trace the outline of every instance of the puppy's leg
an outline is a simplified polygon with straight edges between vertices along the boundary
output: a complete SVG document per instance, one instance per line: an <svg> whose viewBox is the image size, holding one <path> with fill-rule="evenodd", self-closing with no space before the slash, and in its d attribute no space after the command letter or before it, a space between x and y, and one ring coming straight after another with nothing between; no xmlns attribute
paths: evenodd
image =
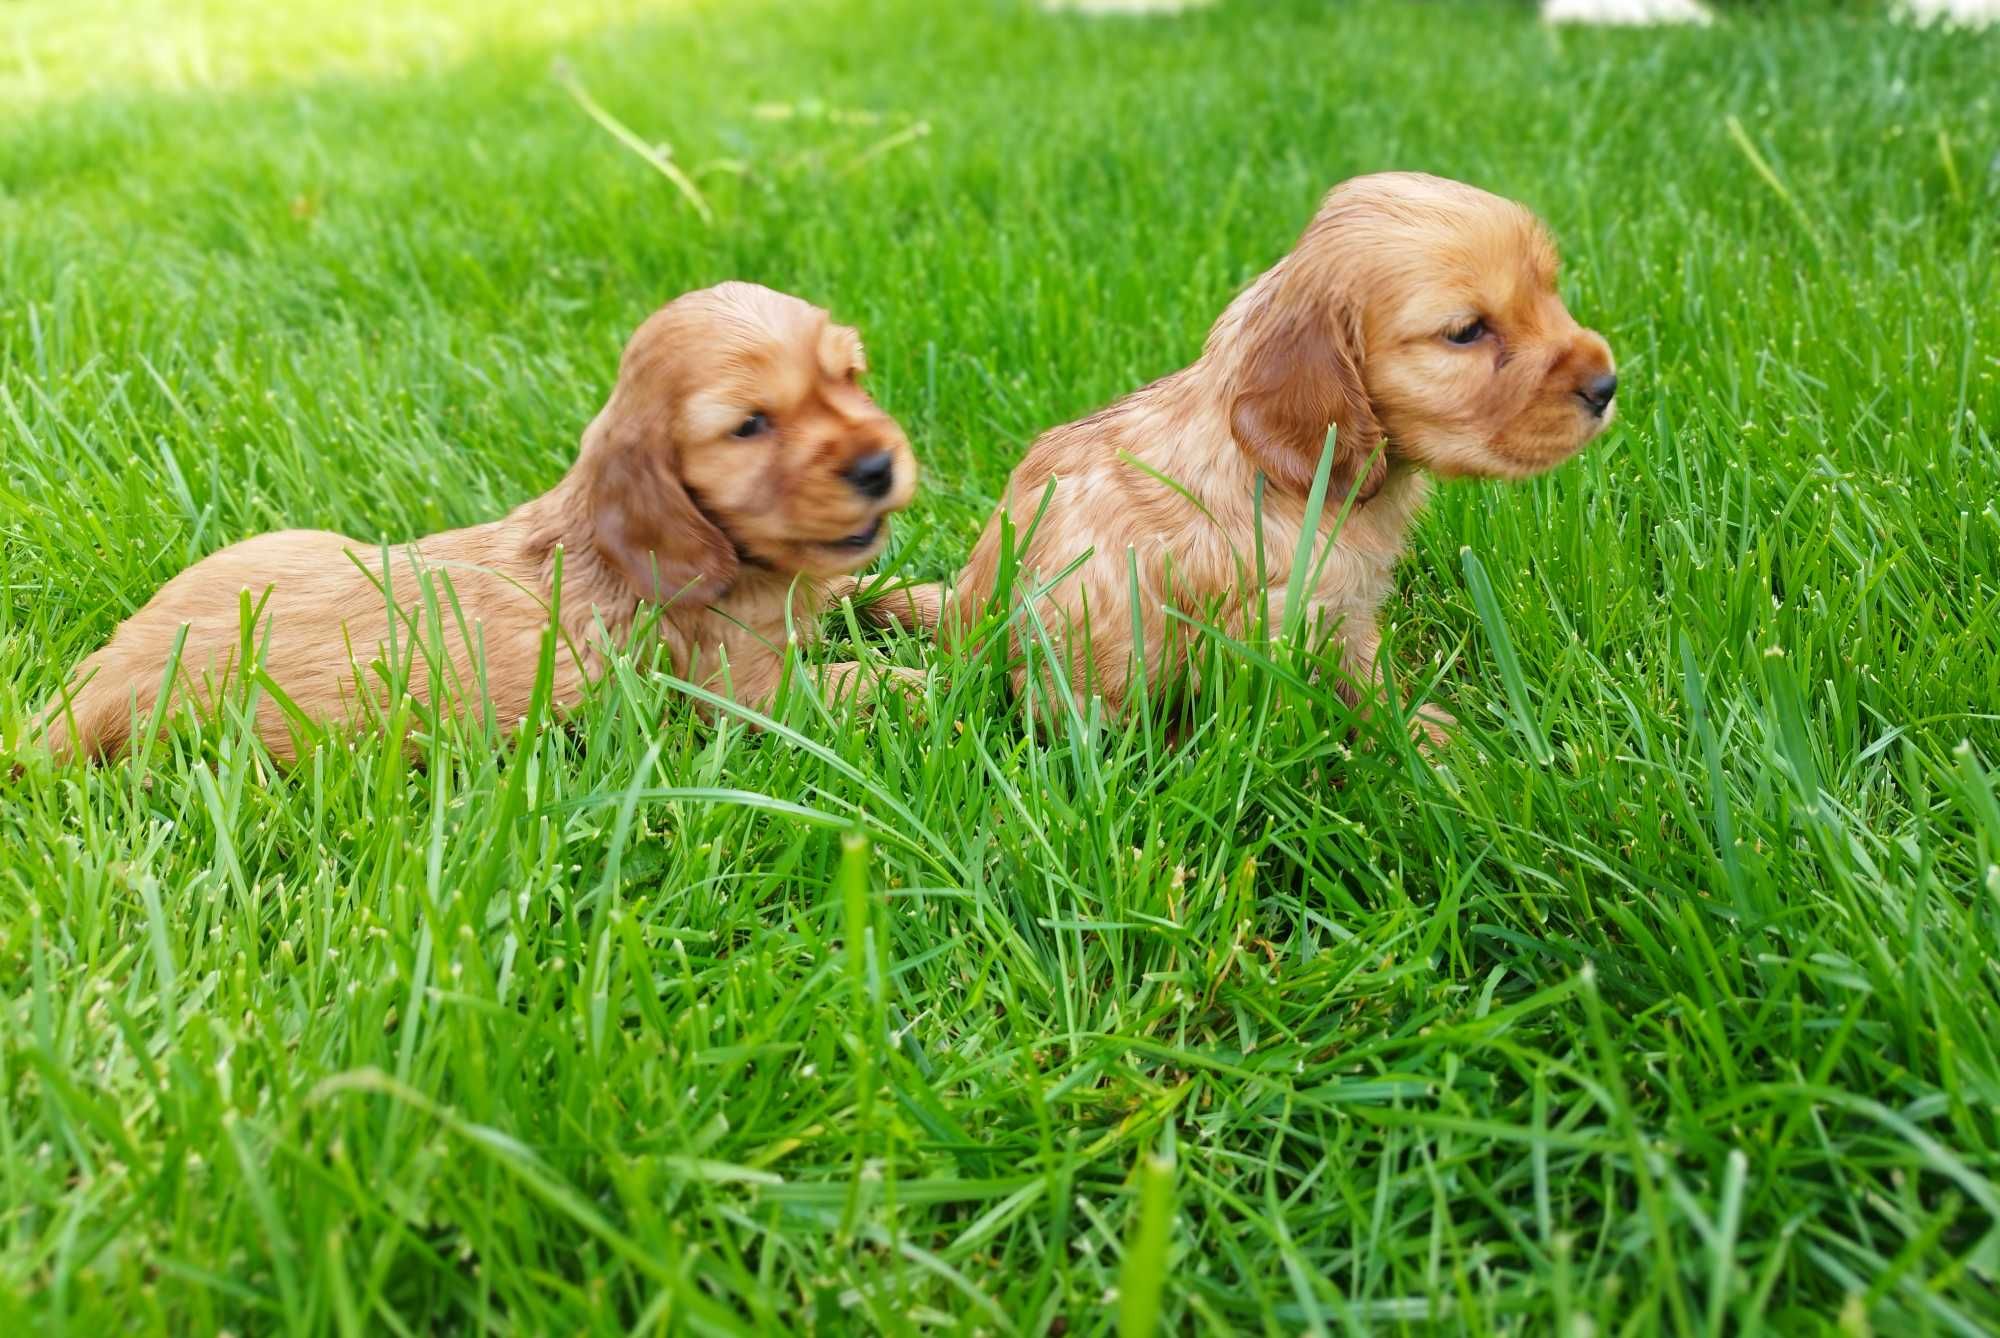
<svg viewBox="0 0 2000 1338"><path fill-rule="evenodd" d="M886 691L900 692L906 699L913 700L921 697L929 676L922 670L904 666L866 664L850 661L828 664L821 671L822 690L829 701L840 700L852 695L859 702L866 702Z"/></svg>
<svg viewBox="0 0 2000 1338"><path fill-rule="evenodd" d="M1382 672L1378 657L1380 637L1374 621L1370 619L1350 632L1343 628L1342 663L1348 681L1341 686L1341 695L1352 705L1364 705L1357 698L1358 692L1366 692L1372 700L1382 689ZM1434 703L1426 702L1417 707L1412 721L1425 736L1418 741L1428 750L1442 747L1451 741L1450 728L1456 724L1455 717Z"/></svg>
<svg viewBox="0 0 2000 1338"><path fill-rule="evenodd" d="M866 603L857 603L857 610L867 622L878 627L915 631L935 631L941 621L949 589L939 582L886 588ZM836 604L843 599L856 598L864 587L863 578L842 577L830 585L828 591L829 603Z"/></svg>
<svg viewBox="0 0 2000 1338"><path fill-rule="evenodd" d="M878 621L878 625L898 627L909 631L935 631L940 625L951 589L938 582L901 587L871 604L871 613Z"/></svg>
<svg viewBox="0 0 2000 1338"><path fill-rule="evenodd" d="M130 742L135 720L145 721L154 708L161 669L148 661L144 634L135 637L137 647L114 636L113 642L84 659L72 673L72 686L46 702L39 719L44 744L59 764L77 757L93 762L117 756ZM171 647L159 647L156 658L163 667Z"/></svg>
<svg viewBox="0 0 2000 1338"><path fill-rule="evenodd" d="M1382 670L1379 660L1380 634L1372 613L1347 612L1334 633L1340 643L1342 676L1336 691L1349 706L1363 712L1372 709L1382 689ZM1428 751L1450 742L1450 728L1457 723L1453 715L1428 701L1417 708L1412 722L1424 735L1420 741ZM1267 625L1274 629L1282 625L1286 591L1281 587L1268 591ZM1316 615L1316 610L1308 610L1308 621Z"/></svg>

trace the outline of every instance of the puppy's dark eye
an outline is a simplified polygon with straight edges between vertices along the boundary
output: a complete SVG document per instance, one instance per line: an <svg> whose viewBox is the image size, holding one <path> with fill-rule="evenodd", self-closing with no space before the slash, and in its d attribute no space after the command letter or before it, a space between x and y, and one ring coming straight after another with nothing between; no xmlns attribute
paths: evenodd
<svg viewBox="0 0 2000 1338"><path fill-rule="evenodd" d="M737 438L752 438L765 432L769 426L768 420L761 412L749 416L730 434Z"/></svg>
<svg viewBox="0 0 2000 1338"><path fill-rule="evenodd" d="M1475 319L1465 326L1448 332L1445 337L1450 342L1456 345L1468 345L1477 341L1488 331L1483 320Z"/></svg>

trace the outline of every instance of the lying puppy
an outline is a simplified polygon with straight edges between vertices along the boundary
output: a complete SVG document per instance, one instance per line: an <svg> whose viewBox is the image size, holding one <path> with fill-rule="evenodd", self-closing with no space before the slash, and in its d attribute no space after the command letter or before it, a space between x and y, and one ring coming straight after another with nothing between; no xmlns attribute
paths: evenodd
<svg viewBox="0 0 2000 1338"><path fill-rule="evenodd" d="M559 707L574 704L647 602L662 607L657 627L676 673L761 705L777 688L789 629L809 636L826 606L823 580L860 568L884 547L890 514L909 502L917 468L904 434L856 383L865 366L858 334L802 300L747 283L728 283L680 297L646 320L626 347L611 398L585 432L578 461L553 489L498 520L390 549L386 574L381 548L329 531L285 531L252 538L209 556L175 577L77 669L46 713L48 745L58 757L115 755L153 710L177 635L187 628L172 697L209 714L240 653L243 591L256 606L262 669L314 724L352 725L385 705L384 663L395 645L413 697L429 701L435 675L457 709L488 708L504 726L522 717L531 702L560 550L562 582L553 696ZM257 707L256 732L274 755L289 761L295 749L286 713L268 692ZM844 688L860 666L846 662L827 669L832 687ZM392 629L385 584L398 610Z"/></svg>
<svg viewBox="0 0 2000 1338"><path fill-rule="evenodd" d="M1522 479L1562 462L1610 422L1616 379L1607 342L1573 320L1555 292L1555 248L1528 209L1466 185L1421 174L1391 173L1353 179L1332 190L1295 248L1227 307L1195 363L1086 418L1045 432L1030 448L950 595L937 586L912 586L870 607L874 620L942 626L947 639L962 635L994 594L1004 514L1021 544L1022 584L1055 581L1038 602L1037 616L1068 663L1070 691L1122 707L1133 668L1136 624L1151 682L1186 677L1186 634L1168 635L1168 607L1245 632L1266 609L1273 629L1281 624L1291 561L1329 424L1337 428L1337 453L1317 542L1334 546L1305 597L1307 614L1337 625L1346 671L1363 690L1376 676L1377 615L1430 473ZM1254 491L1259 471L1269 480L1261 517L1267 583L1257 584ZM1344 499L1353 507L1333 537ZM1135 568L1140 607L1129 597ZM1435 736L1447 716L1425 722Z"/></svg>

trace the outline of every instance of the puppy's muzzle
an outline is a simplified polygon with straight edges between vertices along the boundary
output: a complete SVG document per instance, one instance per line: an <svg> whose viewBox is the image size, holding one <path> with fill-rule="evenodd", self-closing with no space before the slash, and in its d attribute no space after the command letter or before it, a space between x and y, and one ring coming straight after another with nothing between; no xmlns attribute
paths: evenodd
<svg viewBox="0 0 2000 1338"><path fill-rule="evenodd" d="M1593 416L1601 418L1605 415L1615 395L1618 382L1617 374L1608 372L1593 377L1582 384L1576 391L1578 397Z"/></svg>
<svg viewBox="0 0 2000 1338"><path fill-rule="evenodd" d="M878 500L886 496L894 485L894 456L889 450L878 450L862 456L843 470L843 476L854 489L869 499Z"/></svg>

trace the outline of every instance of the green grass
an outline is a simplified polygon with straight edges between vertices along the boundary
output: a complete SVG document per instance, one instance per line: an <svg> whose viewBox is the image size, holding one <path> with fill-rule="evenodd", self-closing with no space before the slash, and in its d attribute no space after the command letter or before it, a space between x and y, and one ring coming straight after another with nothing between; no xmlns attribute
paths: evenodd
<svg viewBox="0 0 2000 1338"><path fill-rule="evenodd" d="M289 16L240 0L146 9L26 0L0 26L0 777L0 967L0 1315L42 1333L889 1330L1268 1331L1984 1333L2000 1324L2000 307L2000 38L1913 33L1866 10L1757 7L1701 32L1550 34L1521 5L1234 3L1172 19L1089 22L999 0L588 6L347 4ZM1431 690L1464 721L1459 744L1430 761L1389 737L1344 742L1349 718L1297 659L1212 647L1225 670L1178 747L1159 723L1028 733L992 664L864 637L864 652L938 668L928 700L851 720L794 695L764 731L702 725L669 682L628 664L570 725L447 737L420 769L376 738L274 769L233 720L159 745L146 767L55 768L22 742L31 709L161 581L223 542L285 524L396 538L490 516L557 477L638 319L675 291L740 276L805 294L863 328L879 398L910 430L928 474L890 564L919 577L951 571L1031 435L1187 361L1228 296L1287 246L1329 183L1392 165L1458 175L1532 203L1563 242L1566 297L1620 352L1622 422L1581 459L1532 485L1445 487L1419 529L1389 614L1402 694ZM584 113L555 76L558 61L611 113L695 174L716 226Z"/></svg>

